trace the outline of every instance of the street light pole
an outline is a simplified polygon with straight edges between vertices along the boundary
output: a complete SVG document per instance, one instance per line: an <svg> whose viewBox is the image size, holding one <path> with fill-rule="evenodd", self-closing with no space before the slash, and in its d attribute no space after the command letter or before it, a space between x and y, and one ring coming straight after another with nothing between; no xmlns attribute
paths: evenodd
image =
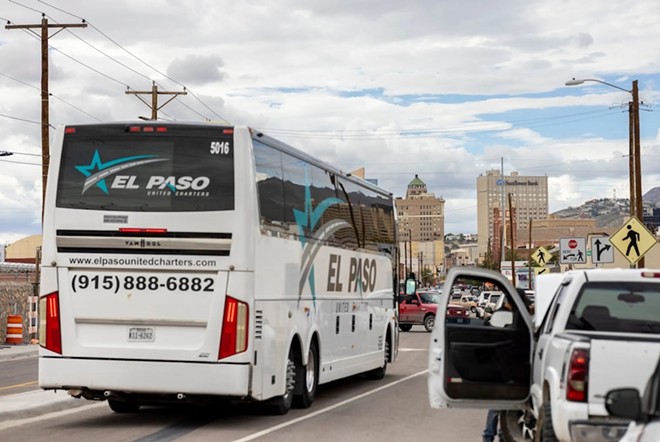
<svg viewBox="0 0 660 442"><path fill-rule="evenodd" d="M629 106L630 118L629 132L630 144L629 174L630 188L630 211L640 222L644 223L643 212L643 202L641 173L641 156L639 110L638 80L632 81L632 89L628 90L607 82L596 79L574 79L565 82L565 86L571 86L583 84L585 82L597 82L626 92L632 94L632 102ZM644 268L644 256L637 261L638 268Z"/></svg>

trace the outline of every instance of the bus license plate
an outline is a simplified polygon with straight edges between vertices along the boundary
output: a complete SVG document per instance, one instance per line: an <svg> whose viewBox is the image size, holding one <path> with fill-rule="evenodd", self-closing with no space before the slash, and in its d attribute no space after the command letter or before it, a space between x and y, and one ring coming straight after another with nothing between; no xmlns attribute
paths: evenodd
<svg viewBox="0 0 660 442"><path fill-rule="evenodd" d="M154 342L154 328L150 327L130 327L128 333L128 342Z"/></svg>

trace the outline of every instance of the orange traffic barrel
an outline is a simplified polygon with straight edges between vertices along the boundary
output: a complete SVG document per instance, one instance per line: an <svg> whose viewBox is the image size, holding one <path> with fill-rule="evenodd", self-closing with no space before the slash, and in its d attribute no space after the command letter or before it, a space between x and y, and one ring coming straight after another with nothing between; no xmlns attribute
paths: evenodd
<svg viewBox="0 0 660 442"><path fill-rule="evenodd" d="M22 316L18 315L8 315L7 318L6 344L22 344L23 340L23 329Z"/></svg>

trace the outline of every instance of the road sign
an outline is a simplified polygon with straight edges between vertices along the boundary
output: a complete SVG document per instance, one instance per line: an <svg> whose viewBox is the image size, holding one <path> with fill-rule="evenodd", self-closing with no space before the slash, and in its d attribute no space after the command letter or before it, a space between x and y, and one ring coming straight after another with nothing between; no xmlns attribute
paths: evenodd
<svg viewBox="0 0 660 442"><path fill-rule="evenodd" d="M541 274L547 274L551 273L551 271L550 267L545 266L543 267L534 267L534 271L536 276L540 275Z"/></svg>
<svg viewBox="0 0 660 442"><path fill-rule="evenodd" d="M599 235L591 236L591 255L593 264L600 263L614 263L614 250L608 236Z"/></svg>
<svg viewBox="0 0 660 442"><path fill-rule="evenodd" d="M633 215L626 223L610 237L611 244L633 265L657 243L655 236L649 231L650 230Z"/></svg>
<svg viewBox="0 0 660 442"><path fill-rule="evenodd" d="M575 237L573 238L560 238L560 251L559 260L561 264L567 264L586 263L586 238L582 237Z"/></svg>
<svg viewBox="0 0 660 442"><path fill-rule="evenodd" d="M552 256L545 248L541 247L540 247L532 254L532 258L538 265L542 266L546 266L547 264L550 260Z"/></svg>

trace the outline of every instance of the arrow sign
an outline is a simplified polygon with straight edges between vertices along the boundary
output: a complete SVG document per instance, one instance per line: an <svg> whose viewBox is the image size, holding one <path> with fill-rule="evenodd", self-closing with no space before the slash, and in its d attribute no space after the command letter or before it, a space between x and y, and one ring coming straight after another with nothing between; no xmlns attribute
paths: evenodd
<svg viewBox="0 0 660 442"><path fill-rule="evenodd" d="M614 263L614 249L611 244L609 236L595 235L591 237L592 262L595 264L598 263Z"/></svg>
<svg viewBox="0 0 660 442"><path fill-rule="evenodd" d="M595 243L596 247L597 260L600 261L601 259L602 252L605 251L609 250L612 246L610 244L604 245L601 249L601 241L597 239Z"/></svg>

